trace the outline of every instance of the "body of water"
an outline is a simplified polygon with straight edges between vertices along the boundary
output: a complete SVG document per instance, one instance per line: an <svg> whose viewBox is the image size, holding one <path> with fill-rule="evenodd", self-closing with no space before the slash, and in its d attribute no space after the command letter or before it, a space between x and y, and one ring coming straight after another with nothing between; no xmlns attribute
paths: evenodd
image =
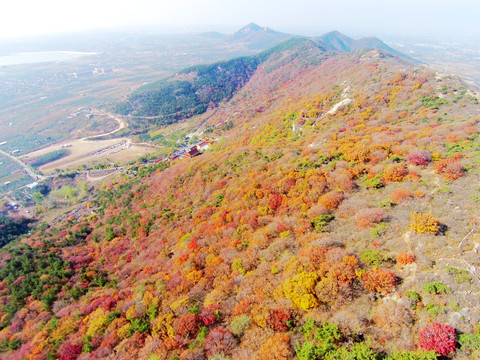
<svg viewBox="0 0 480 360"><path fill-rule="evenodd" d="M84 52L62 51L46 51L42 52L27 52L8 55L0 56L0 66L13 65L27 64L47 62L54 62L70 60L80 57L89 55L93 55L97 53Z"/></svg>

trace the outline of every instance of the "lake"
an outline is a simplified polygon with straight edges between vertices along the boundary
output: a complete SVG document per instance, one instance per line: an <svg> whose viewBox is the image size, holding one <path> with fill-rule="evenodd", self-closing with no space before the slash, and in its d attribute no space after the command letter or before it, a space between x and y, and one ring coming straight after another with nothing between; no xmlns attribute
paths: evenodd
<svg viewBox="0 0 480 360"><path fill-rule="evenodd" d="M62 51L45 51L43 52L27 52L8 55L0 56L0 66L13 65L26 64L46 62L54 62L71 60L80 57L90 55L94 55L97 53L91 52L84 52Z"/></svg>

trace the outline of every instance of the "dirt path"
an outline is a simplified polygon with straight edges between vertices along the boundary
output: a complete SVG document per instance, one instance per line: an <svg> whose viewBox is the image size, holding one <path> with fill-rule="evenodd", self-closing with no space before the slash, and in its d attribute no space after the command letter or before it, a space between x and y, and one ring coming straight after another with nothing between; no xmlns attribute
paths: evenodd
<svg viewBox="0 0 480 360"><path fill-rule="evenodd" d="M109 113L99 113L97 114L107 116L109 117L117 122L119 126L115 129L109 132L92 136L87 137L80 139L83 140L92 140L96 138L107 136L115 133L127 127L128 127L128 125L124 120Z"/></svg>

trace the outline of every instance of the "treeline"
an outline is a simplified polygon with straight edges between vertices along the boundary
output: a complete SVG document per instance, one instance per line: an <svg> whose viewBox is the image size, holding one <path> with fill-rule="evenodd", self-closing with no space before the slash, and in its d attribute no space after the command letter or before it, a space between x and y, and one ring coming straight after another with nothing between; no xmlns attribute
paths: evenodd
<svg viewBox="0 0 480 360"><path fill-rule="evenodd" d="M31 163L31 166L37 169L41 166L67 156L70 154L70 151L65 149L61 149L39 156L35 161Z"/></svg>
<svg viewBox="0 0 480 360"><path fill-rule="evenodd" d="M126 102L119 103L114 110L124 115L155 117L151 122L157 124L168 125L189 117L203 113L207 110L208 106L213 106L232 97L235 91L240 88L250 79L260 62L259 56L244 57L208 65L200 65L191 67L181 71L180 75L194 74L193 80L187 81L174 80L174 77L167 79L142 87L133 93Z"/></svg>
<svg viewBox="0 0 480 360"><path fill-rule="evenodd" d="M305 38L295 38L286 41L270 49L264 51L256 55L208 64L197 65L184 69L174 76L141 87L131 94L127 101L118 103L113 110L123 115L129 115L133 117L139 117L136 121L142 121L141 117L152 117L150 123L161 125L170 125L180 120L204 113L209 106L215 106L222 102L231 98L251 77L259 65L267 60L271 55L284 56L284 51L292 51L293 58L298 58L300 53L312 56L311 50L314 49L314 53L327 51L322 45ZM177 76L181 78L192 77L188 80L174 80ZM285 62L293 61L292 57L286 57Z"/></svg>
<svg viewBox="0 0 480 360"><path fill-rule="evenodd" d="M29 229L28 224L30 223L30 219L23 218L16 220L12 219L6 215L0 214L0 247L4 246L13 240L18 236L27 233Z"/></svg>

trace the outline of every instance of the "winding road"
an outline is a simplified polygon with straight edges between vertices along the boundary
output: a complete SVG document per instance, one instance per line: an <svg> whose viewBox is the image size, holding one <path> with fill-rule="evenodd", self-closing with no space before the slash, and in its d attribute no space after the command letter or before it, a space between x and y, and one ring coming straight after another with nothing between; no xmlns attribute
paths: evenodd
<svg viewBox="0 0 480 360"><path fill-rule="evenodd" d="M32 171L26 164L16 157L4 151L0 150L0 154L1 154L7 157L22 167L22 168L26 173L29 176L36 180L42 180L46 178L44 175L37 174Z"/></svg>
<svg viewBox="0 0 480 360"><path fill-rule="evenodd" d="M0 149L0 154L4 155L20 166L25 172L29 176L37 181L43 180L48 177L40 174L34 173L28 165L18 158ZM118 122L118 127L115 129L109 132L87 137L81 139L82 141L93 140L96 138L107 136L115 133L123 129L129 125L122 119L107 113L100 113L103 115L108 116Z"/></svg>
<svg viewBox="0 0 480 360"><path fill-rule="evenodd" d="M107 136L115 133L123 129L129 125L122 119L118 117L113 116L112 114L106 113L99 113L102 115L107 116L113 119L117 122L119 126L115 129L109 132L101 134L91 136L83 138L82 140L92 140L96 138Z"/></svg>

